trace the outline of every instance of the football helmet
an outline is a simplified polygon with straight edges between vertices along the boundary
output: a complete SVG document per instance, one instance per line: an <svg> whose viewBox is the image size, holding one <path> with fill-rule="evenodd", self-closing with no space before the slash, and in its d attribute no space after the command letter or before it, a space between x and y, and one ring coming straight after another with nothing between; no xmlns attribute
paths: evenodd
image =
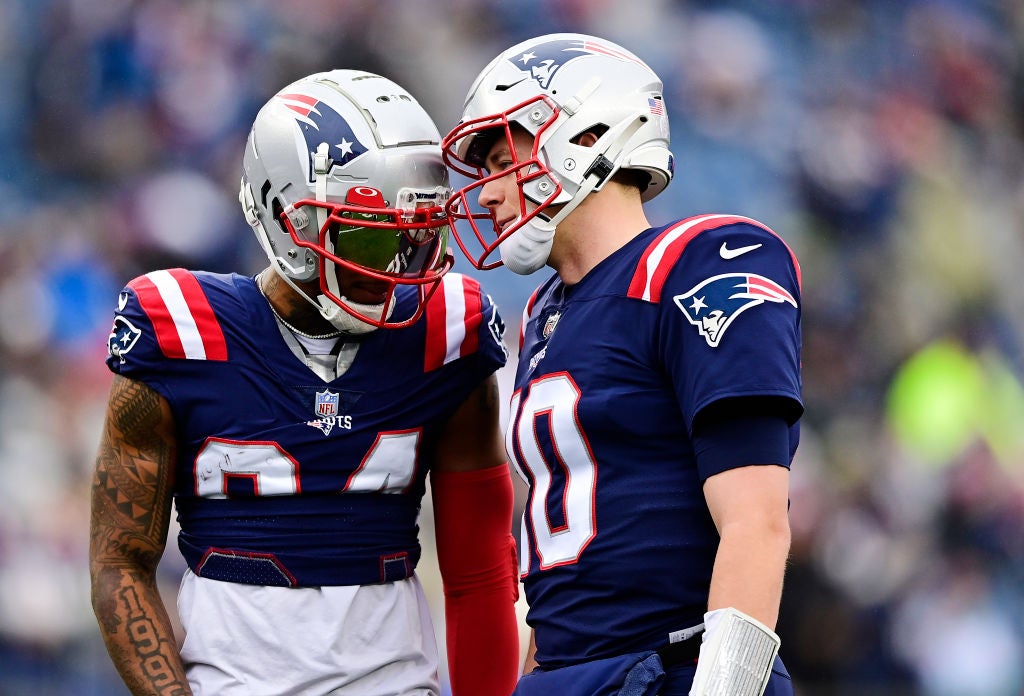
<svg viewBox="0 0 1024 696"><path fill-rule="evenodd" d="M246 143L239 199L246 217L276 271L338 329L354 335L381 327L396 328L412 324L454 261L447 244L449 227L444 208L451 193L439 146L440 134L428 114L405 89L380 75L354 70L336 70L307 76L280 90L258 113ZM344 276L382 290L380 304L364 304L345 297L339 278L339 269ZM392 318L398 286L413 285L419 289L417 309L411 315ZM319 293L312 297L297 286L319 279Z"/></svg>
<svg viewBox="0 0 1024 696"><path fill-rule="evenodd" d="M504 264L516 273L528 274L542 267L547 261L556 225L577 207L588 194L599 190L620 169L637 170L647 175L647 183L641 194L645 202L664 190L673 176L673 159L669 147L669 128L660 79L638 56L607 40L582 34L564 33L541 36L515 45L496 57L477 77L468 94L460 122L441 143L446 165L475 181L455 193L447 206L458 244L477 268L485 270ZM481 211L471 203L488 181L514 174L520 191L520 217L502 230L492 211ZM484 160L497 139L507 138L512 165L493 174L487 171ZM513 128L519 126L534 137L532 156L520 162L511 141ZM579 137L588 131L598 137L592 146L579 145ZM490 258L500 248L500 260Z"/></svg>

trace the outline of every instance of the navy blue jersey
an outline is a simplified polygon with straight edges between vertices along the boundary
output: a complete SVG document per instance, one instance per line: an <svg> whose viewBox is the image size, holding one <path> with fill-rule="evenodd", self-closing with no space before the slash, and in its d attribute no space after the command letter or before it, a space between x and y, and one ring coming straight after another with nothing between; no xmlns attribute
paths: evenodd
<svg viewBox="0 0 1024 696"><path fill-rule="evenodd" d="M555 275L537 290L526 309L506 447L530 488L522 525L521 565L540 664L547 668L665 646L670 632L700 623L706 608L718 536L702 493L702 482L716 470L698 471L691 436L695 415L719 399L771 396L790 424L790 460L796 448L801 407L800 346L800 281L797 260L779 237L758 222L734 216L702 216L644 232L594 268L577 284L567 287Z"/></svg>
<svg viewBox="0 0 1024 696"><path fill-rule="evenodd" d="M203 577L254 584L300 586L368 584L409 577L419 558L417 518L434 447L443 425L477 385L505 362L501 318L476 281L450 272L430 300L420 320L407 328L366 333L348 371L327 383L295 356L284 340L269 305L250 277L175 270L151 272L130 282L120 296L109 341L109 369L144 383L166 398L173 413L178 446L174 495L180 524L179 547L192 570ZM417 290L400 287L394 316L412 315Z"/></svg>

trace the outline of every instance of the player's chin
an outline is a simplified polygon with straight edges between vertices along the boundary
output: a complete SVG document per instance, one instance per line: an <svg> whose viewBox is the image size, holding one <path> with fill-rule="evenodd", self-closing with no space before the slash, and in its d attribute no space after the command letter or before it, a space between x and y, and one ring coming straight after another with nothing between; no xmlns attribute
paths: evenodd
<svg viewBox="0 0 1024 696"><path fill-rule="evenodd" d="M381 305L387 300L389 285L386 283L370 282L353 284L345 294L348 299L359 304L370 305Z"/></svg>

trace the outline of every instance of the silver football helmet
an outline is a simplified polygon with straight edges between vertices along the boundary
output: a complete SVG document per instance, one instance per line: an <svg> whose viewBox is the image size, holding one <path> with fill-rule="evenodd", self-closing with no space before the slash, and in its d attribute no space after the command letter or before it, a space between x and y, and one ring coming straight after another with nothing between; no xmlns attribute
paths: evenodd
<svg viewBox="0 0 1024 696"><path fill-rule="evenodd" d="M440 136L434 123L417 101L404 88L379 75L353 70L336 70L307 76L285 87L260 109L250 132L244 155L239 199L248 221L276 271L332 324L347 333L361 333L380 327L405 327L419 318L423 306L454 262L447 243L449 226L444 209L451 193L439 146ZM380 304L361 304L345 297L339 274L385 289ZM414 314L391 319L398 286L417 285L420 299ZM319 293L313 298L297 286L319 279Z"/></svg>
<svg viewBox="0 0 1024 696"><path fill-rule="evenodd" d="M660 79L638 56L605 39L574 33L544 35L515 45L498 56L480 73L468 93L461 121L442 142L445 162L454 170L476 181L455 193L448 206L458 244L478 269L489 269L504 264L516 273L528 274L542 267L547 261L556 225L578 206L587 195L598 190L620 169L637 170L647 175L647 183L641 194L645 202L664 190L673 176L673 158L669 148L669 128ZM473 212L471 200L488 181L511 174L516 176L520 191L521 217L502 230L491 212ZM513 166L492 174L485 169L484 160L497 139L507 138ZM521 162L510 139L514 125L535 136L532 156ZM599 138L591 147L578 144L579 136L589 131ZM499 248L501 260L488 258ZM527 213L526 201L538 207Z"/></svg>

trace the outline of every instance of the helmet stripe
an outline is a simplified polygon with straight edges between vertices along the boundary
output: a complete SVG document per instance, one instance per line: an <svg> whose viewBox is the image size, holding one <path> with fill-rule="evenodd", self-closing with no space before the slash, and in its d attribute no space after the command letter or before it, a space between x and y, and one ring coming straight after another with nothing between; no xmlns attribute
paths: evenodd
<svg viewBox="0 0 1024 696"><path fill-rule="evenodd" d="M316 105L319 100L317 98L297 93L289 93L287 94L279 94L275 97L282 102L286 107L305 117L315 110Z"/></svg>

